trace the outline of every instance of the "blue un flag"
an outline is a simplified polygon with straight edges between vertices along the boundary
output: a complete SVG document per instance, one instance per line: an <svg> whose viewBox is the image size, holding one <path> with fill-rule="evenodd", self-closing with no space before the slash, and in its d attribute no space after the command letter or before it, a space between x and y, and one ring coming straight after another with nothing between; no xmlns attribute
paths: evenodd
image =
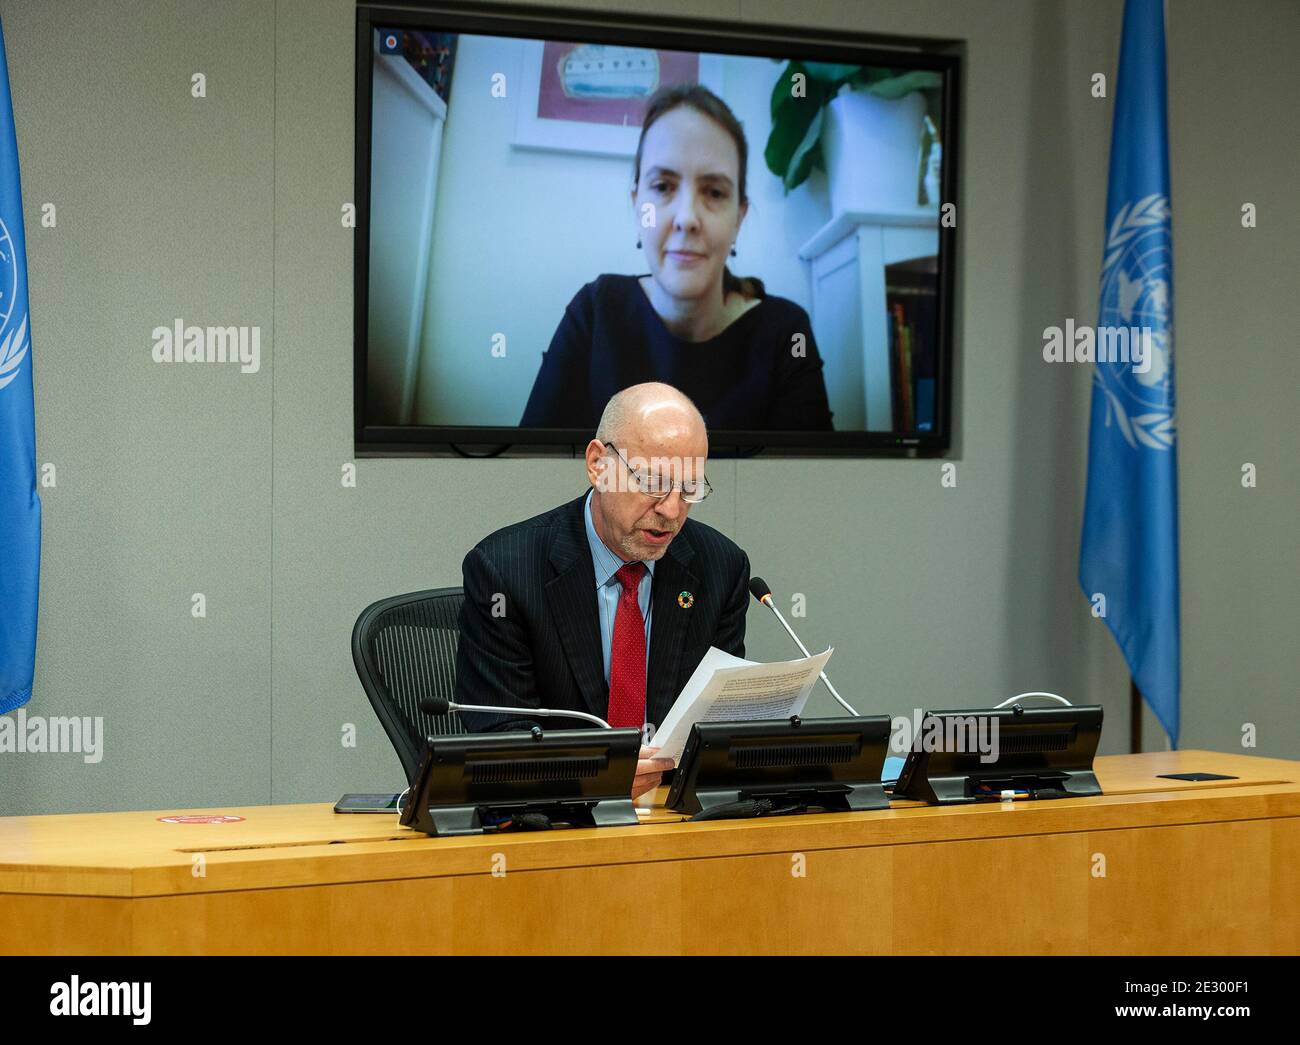
<svg viewBox="0 0 1300 1045"><path fill-rule="evenodd" d="M1111 145L1098 341L1106 328L1144 331L1149 354L1140 367L1131 362L1096 362L1091 411L1087 485L1080 558L1080 583L1097 611L1104 607L1105 619L1125 657L1134 680L1176 748L1179 734L1180 643L1171 230L1166 114L1166 67L1162 0L1126 0Z"/></svg>
<svg viewBox="0 0 1300 1045"><path fill-rule="evenodd" d="M24 230L17 150L3 32L0 26L0 714L25 705L31 696L35 657L40 543L40 506L36 484L34 412Z"/></svg>

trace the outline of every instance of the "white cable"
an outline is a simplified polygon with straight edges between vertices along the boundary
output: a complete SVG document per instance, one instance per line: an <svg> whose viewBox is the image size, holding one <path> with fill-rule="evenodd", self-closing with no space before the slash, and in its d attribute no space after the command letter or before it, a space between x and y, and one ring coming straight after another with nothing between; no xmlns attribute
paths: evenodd
<svg viewBox="0 0 1300 1045"><path fill-rule="evenodd" d="M464 710L503 714L511 712L520 712L520 717L527 718L530 714L542 717L571 717L588 721L606 729L613 729L608 722L594 715L582 712L541 708L532 709L528 708L517 708L502 706L487 706L460 704L448 701L448 711L460 711Z"/></svg>
<svg viewBox="0 0 1300 1045"><path fill-rule="evenodd" d="M1068 707L1074 706L1064 698L1056 694L1040 691L1034 691L1018 694L1010 698L995 706L995 710L1005 707L1025 697L1045 697L1053 699Z"/></svg>

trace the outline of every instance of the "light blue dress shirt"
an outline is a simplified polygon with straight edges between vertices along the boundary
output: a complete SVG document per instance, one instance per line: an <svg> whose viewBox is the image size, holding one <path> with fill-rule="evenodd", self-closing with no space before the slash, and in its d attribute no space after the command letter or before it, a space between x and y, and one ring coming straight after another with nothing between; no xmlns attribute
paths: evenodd
<svg viewBox="0 0 1300 1045"><path fill-rule="evenodd" d="M623 586L614 574L627 562L606 546L596 532L592 519L590 503L592 494L589 490L584 507L585 525L594 567L603 661L604 677L608 685L610 674L612 640L617 609ZM641 577L638 592L638 600L645 626L646 676L648 681L648 662L651 626L651 592L655 560L643 561L648 570Z"/></svg>

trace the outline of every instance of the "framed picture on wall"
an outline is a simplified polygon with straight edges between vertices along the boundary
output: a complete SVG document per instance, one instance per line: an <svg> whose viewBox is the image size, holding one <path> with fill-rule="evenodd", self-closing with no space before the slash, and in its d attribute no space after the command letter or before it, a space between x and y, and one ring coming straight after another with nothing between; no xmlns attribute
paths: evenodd
<svg viewBox="0 0 1300 1045"><path fill-rule="evenodd" d="M514 147L631 158L635 153L645 102L660 86L698 82L720 93L722 74L720 56L642 47L529 40L523 42Z"/></svg>

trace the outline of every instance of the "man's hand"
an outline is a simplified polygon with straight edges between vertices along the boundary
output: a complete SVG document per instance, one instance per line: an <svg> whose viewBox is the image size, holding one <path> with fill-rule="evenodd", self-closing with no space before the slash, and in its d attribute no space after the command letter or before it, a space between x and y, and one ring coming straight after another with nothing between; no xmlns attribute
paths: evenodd
<svg viewBox="0 0 1300 1045"><path fill-rule="evenodd" d="M660 748L642 745L639 752L636 773L632 786L631 797L635 799L661 785L662 774L674 768L674 761L670 758L659 758L653 757Z"/></svg>

